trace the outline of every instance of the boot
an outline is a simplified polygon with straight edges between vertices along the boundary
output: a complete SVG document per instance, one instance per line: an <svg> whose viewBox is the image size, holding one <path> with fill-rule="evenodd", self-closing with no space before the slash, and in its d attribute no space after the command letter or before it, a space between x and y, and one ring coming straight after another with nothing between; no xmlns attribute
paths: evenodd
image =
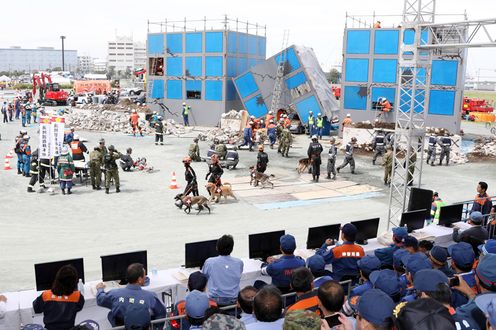
<svg viewBox="0 0 496 330"><path fill-rule="evenodd" d="M319 176L316 176L315 182L318 183L319 181Z"/></svg>
<svg viewBox="0 0 496 330"><path fill-rule="evenodd" d="M340 167L336 168L337 172L338 173L340 173Z"/></svg>
<svg viewBox="0 0 496 330"><path fill-rule="evenodd" d="M95 190L96 190L96 186L94 185L92 185L92 189Z"/></svg>
<svg viewBox="0 0 496 330"><path fill-rule="evenodd" d="M332 180L336 180L336 175L333 175L332 178Z"/></svg>
<svg viewBox="0 0 496 330"><path fill-rule="evenodd" d="M65 189L62 189L62 194L65 195L66 195Z"/></svg>
<svg viewBox="0 0 496 330"><path fill-rule="evenodd" d="M352 173L350 174L356 174L354 170L350 172Z"/></svg>
<svg viewBox="0 0 496 330"><path fill-rule="evenodd" d="M68 195L72 194L71 189L72 188L68 188L67 194L70 194Z"/></svg>
<svg viewBox="0 0 496 330"><path fill-rule="evenodd" d="M315 175L312 175L312 182L315 182L316 178Z"/></svg>
<svg viewBox="0 0 496 330"><path fill-rule="evenodd" d="M374 161L373 159L372 164L375 165L376 161L375 159Z"/></svg>
<svg viewBox="0 0 496 330"><path fill-rule="evenodd" d="M158 145L158 142L155 142L155 145Z"/></svg>
<svg viewBox="0 0 496 330"><path fill-rule="evenodd" d="M434 162L431 162L431 166L435 167L433 166L435 166Z"/></svg>
<svg viewBox="0 0 496 330"><path fill-rule="evenodd" d="M109 188L105 188L105 193L108 194L109 194Z"/></svg>
<svg viewBox="0 0 496 330"><path fill-rule="evenodd" d="M331 177L329 173L326 178L329 179L331 179Z"/></svg>
<svg viewBox="0 0 496 330"><path fill-rule="evenodd" d="M28 187L27 190L27 192L31 193L35 192L32 187Z"/></svg>
<svg viewBox="0 0 496 330"><path fill-rule="evenodd" d="M116 193L120 193L120 188L118 187L116 187Z"/></svg>
<svg viewBox="0 0 496 330"><path fill-rule="evenodd" d="M96 186L96 190L101 190L101 187L100 186Z"/></svg>
<svg viewBox="0 0 496 330"><path fill-rule="evenodd" d="M18 176L20 174L22 174L22 172L19 168L17 172Z"/></svg>

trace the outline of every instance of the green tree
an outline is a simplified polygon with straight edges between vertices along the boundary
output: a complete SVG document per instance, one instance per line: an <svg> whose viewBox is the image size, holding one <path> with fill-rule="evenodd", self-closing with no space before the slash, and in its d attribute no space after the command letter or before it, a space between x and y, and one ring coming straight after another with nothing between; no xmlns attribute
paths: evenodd
<svg viewBox="0 0 496 330"><path fill-rule="evenodd" d="M340 83L341 79L341 72L334 68L329 72L328 77L329 81L334 84Z"/></svg>

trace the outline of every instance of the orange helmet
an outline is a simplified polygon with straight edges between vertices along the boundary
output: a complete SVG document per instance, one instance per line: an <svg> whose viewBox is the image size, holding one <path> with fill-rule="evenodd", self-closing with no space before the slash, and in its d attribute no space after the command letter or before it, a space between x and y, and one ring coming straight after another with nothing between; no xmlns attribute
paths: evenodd
<svg viewBox="0 0 496 330"><path fill-rule="evenodd" d="M192 161L191 157L188 156L183 159L183 163L188 164L190 164Z"/></svg>

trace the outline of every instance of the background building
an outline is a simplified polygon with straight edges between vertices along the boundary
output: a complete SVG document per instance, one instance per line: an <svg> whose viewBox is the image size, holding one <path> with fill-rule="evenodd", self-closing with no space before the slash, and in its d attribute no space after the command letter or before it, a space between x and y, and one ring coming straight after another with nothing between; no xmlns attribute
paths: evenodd
<svg viewBox="0 0 496 330"><path fill-rule="evenodd" d="M94 72L99 72L97 73L106 72L107 68L107 61L106 59L96 58L93 61L93 66Z"/></svg>
<svg viewBox="0 0 496 330"><path fill-rule="evenodd" d="M0 71L23 71L30 72L44 70L50 70L56 68L62 68L62 51L51 47L39 47L35 49L24 49L19 47L1 48L0 51ZM64 49L65 67L65 71L76 71L78 64L77 50L70 50Z"/></svg>
<svg viewBox="0 0 496 330"><path fill-rule="evenodd" d="M108 42L107 53L107 68L113 68L114 71L119 71L123 72L128 71L132 71L136 68L143 68L146 63L146 49L144 43L134 42L132 37L122 36L117 36L115 40Z"/></svg>
<svg viewBox="0 0 496 330"><path fill-rule="evenodd" d="M265 29L255 24L251 24L226 19L218 29L209 25L216 22L202 21L199 29L187 25L179 33L173 30L174 22L161 23L160 27L166 31L155 33L149 33L147 43L147 83L148 99L153 110L160 110L158 105L153 102L157 99L170 109L172 115L166 112L164 116L179 120L181 116L182 103L186 102L191 108L190 123L194 125L215 125L219 122L221 114L232 109L241 109L242 105L233 83L233 78L265 60L266 50ZM238 24L243 27L243 33L238 28ZM183 20L181 27L186 24Z"/></svg>
<svg viewBox="0 0 496 330"><path fill-rule="evenodd" d="M83 56L78 56L78 72L83 73L89 73L93 71L94 69L94 64L93 66L94 61L92 57L87 55Z"/></svg>

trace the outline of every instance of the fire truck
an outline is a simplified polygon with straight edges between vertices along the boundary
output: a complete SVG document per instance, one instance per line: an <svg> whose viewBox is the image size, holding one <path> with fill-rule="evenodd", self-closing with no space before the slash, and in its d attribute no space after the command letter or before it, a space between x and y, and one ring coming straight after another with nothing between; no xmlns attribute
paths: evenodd
<svg viewBox="0 0 496 330"><path fill-rule="evenodd" d="M464 97L463 101L462 110L463 114L469 115L469 112L482 112L491 113L494 111L494 107L489 104L488 104L487 100L474 98Z"/></svg>

